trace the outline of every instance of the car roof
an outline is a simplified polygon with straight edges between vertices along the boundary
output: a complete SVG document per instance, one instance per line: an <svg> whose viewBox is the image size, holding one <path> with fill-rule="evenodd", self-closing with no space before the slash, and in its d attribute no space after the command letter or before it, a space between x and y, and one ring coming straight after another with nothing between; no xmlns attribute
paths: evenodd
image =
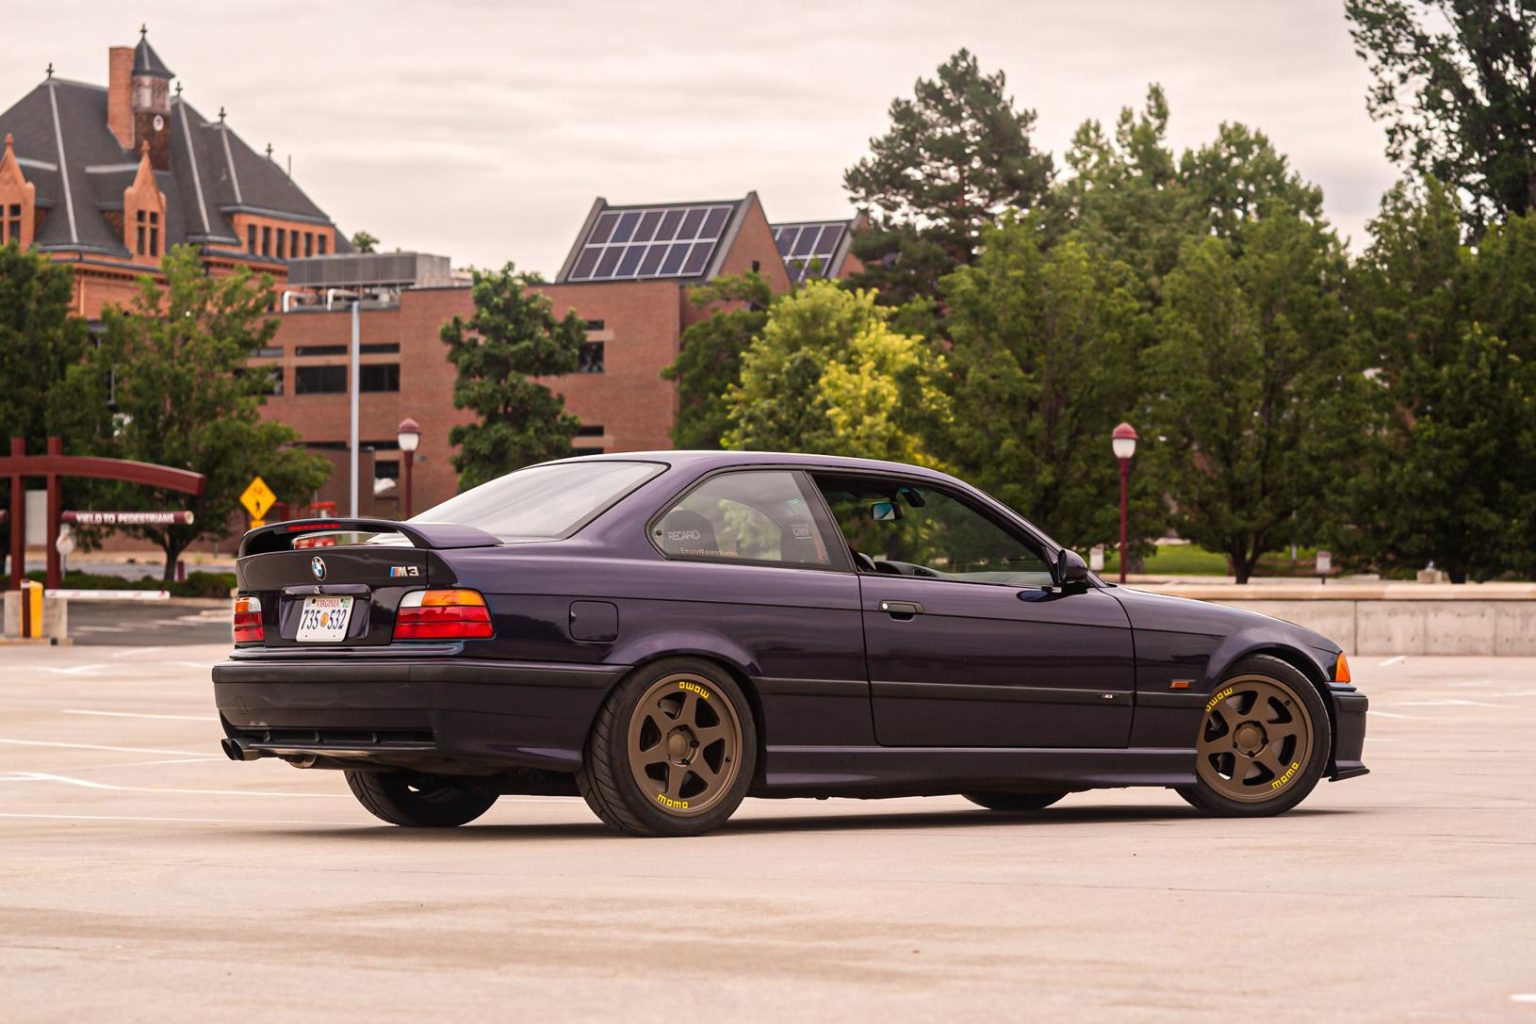
<svg viewBox="0 0 1536 1024"><path fill-rule="evenodd" d="M562 463L597 461L654 461L699 471L708 471L725 468L770 465L799 467L804 469L878 471L924 477L938 481L957 482L955 478L939 471L904 463L835 455L754 451L690 450L651 450L607 453L556 460Z"/></svg>

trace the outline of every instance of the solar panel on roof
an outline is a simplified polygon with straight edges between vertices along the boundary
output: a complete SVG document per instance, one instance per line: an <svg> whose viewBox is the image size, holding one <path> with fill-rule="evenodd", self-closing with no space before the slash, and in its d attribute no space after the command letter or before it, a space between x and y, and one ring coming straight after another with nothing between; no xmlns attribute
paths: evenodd
<svg viewBox="0 0 1536 1024"><path fill-rule="evenodd" d="M797 283L802 283L809 277L829 277L835 270L832 263L848 229L848 221L837 221L799 224L779 225L773 228L776 245L785 262L790 277Z"/></svg>
<svg viewBox="0 0 1536 1024"><path fill-rule="evenodd" d="M577 255L567 280L571 282L629 280L672 277L698 277L705 273L720 242L734 207L729 204L701 204L693 206L607 210L600 214Z"/></svg>

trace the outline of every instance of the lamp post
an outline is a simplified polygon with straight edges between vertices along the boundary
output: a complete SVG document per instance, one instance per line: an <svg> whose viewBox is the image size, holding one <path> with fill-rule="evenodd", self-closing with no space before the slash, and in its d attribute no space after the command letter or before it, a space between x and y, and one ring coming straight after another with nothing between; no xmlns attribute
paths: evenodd
<svg viewBox="0 0 1536 1024"><path fill-rule="evenodd" d="M397 427L397 439L403 458L403 479L402 520L411 518L412 513L412 474L414 454L419 445L421 433L419 424L412 418L407 417Z"/></svg>
<svg viewBox="0 0 1536 1024"><path fill-rule="evenodd" d="M1120 487L1120 534L1119 557L1119 583L1124 584L1127 579L1127 559L1128 555L1127 528L1128 477L1138 438L1135 430L1129 423L1123 422L1112 431L1112 450L1119 463Z"/></svg>

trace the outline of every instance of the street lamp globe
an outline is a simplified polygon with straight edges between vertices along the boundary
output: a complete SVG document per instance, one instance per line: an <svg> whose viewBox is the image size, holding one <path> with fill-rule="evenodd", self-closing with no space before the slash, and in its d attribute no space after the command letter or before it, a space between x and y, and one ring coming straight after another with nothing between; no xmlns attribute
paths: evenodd
<svg viewBox="0 0 1536 1024"><path fill-rule="evenodd" d="M415 452L419 445L421 434L420 425L412 418L406 418L399 425L397 429L397 438L400 450L404 452Z"/></svg>
<svg viewBox="0 0 1536 1024"><path fill-rule="evenodd" d="M1136 431L1129 423L1123 422L1112 431L1112 447L1115 457L1122 460L1130 460L1134 454L1138 438Z"/></svg>

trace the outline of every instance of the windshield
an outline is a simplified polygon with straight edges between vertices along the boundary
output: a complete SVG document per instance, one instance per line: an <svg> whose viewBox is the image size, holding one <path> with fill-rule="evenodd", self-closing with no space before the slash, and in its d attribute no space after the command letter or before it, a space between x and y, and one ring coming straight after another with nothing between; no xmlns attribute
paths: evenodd
<svg viewBox="0 0 1536 1024"><path fill-rule="evenodd" d="M476 527L500 538L552 538L564 536L579 525L603 511L633 489L660 473L666 467L655 463L612 461L547 464L527 468L470 489L410 519L414 523L451 523Z"/></svg>

